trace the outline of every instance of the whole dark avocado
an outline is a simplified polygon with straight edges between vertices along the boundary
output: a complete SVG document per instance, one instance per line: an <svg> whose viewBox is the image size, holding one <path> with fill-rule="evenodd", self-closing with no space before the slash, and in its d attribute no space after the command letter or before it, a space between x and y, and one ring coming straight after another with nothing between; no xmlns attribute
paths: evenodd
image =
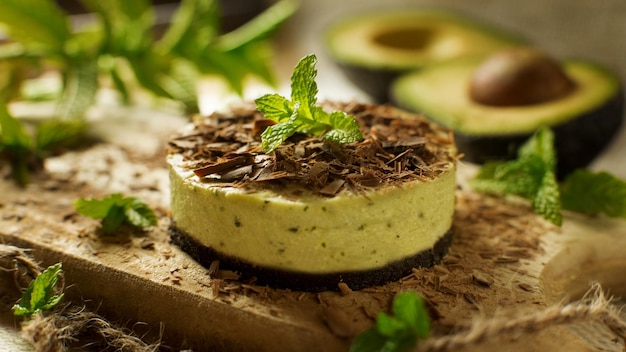
<svg viewBox="0 0 626 352"><path fill-rule="evenodd" d="M498 160L507 160L515 157L519 146L541 127L548 126L554 130L557 156L557 174L561 178L575 169L587 166L610 142L622 124L624 111L624 90L616 74L595 63L584 60L566 60L558 62L539 50L525 47L502 50L484 59L461 59L435 65L399 78L392 85L390 93L395 104L408 110L423 113L431 119L453 130L459 151L464 154L464 160L476 163Z"/></svg>
<svg viewBox="0 0 626 352"><path fill-rule="evenodd" d="M389 102L388 92L391 82L400 75L423 67L430 64L466 56L483 56L507 47L517 46L525 42L521 38L500 28L460 13L441 9L415 9L384 11L360 14L339 20L326 31L325 44L328 54L343 70L347 78L370 96L377 103Z"/></svg>

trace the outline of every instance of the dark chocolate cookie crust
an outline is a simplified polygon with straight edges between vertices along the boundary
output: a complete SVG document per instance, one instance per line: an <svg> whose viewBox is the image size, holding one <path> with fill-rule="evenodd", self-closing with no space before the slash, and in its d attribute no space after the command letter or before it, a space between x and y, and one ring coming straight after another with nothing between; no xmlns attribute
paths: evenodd
<svg viewBox="0 0 626 352"><path fill-rule="evenodd" d="M414 255L392 263L382 268L372 270L322 274L311 274L265 268L237 258L226 256L211 248L201 244L189 235L172 224L169 229L172 243L178 246L202 265L208 268L214 260L220 260L220 268L236 271L242 275L242 279L255 277L257 284L270 286L274 288L283 288L301 291L319 292L333 290L338 290L338 284L342 282L352 289L357 290L372 286L381 285L397 280L406 275L410 274L412 268L421 267L431 267L443 258L452 242L453 236L453 226L434 244L433 248L418 252Z"/></svg>

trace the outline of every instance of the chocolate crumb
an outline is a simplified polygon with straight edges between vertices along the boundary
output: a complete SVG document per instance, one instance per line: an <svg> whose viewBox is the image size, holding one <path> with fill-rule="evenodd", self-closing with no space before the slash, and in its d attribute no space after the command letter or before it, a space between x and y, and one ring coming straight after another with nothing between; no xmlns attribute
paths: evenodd
<svg viewBox="0 0 626 352"><path fill-rule="evenodd" d="M519 282L518 287L524 291L529 292L533 292L534 290L534 288L530 285L526 283L520 283Z"/></svg>
<svg viewBox="0 0 626 352"><path fill-rule="evenodd" d="M472 276L472 281L477 284L484 287L489 287L493 284L493 280L480 273L474 273Z"/></svg>
<svg viewBox="0 0 626 352"><path fill-rule="evenodd" d="M343 296L346 296L352 293L353 292L351 288L344 282L341 282L337 284L340 291Z"/></svg>
<svg viewBox="0 0 626 352"><path fill-rule="evenodd" d="M143 239L140 243L140 248L147 250L154 250L154 248L155 244L153 240L145 239Z"/></svg>
<svg viewBox="0 0 626 352"><path fill-rule="evenodd" d="M212 277L213 276L219 271L219 267L220 261L218 260L213 260L210 264L208 269L207 274Z"/></svg>

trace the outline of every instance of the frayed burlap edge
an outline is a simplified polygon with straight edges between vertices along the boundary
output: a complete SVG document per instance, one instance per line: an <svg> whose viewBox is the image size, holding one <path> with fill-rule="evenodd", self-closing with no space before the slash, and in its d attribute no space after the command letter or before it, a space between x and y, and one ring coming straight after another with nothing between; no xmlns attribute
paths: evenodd
<svg viewBox="0 0 626 352"><path fill-rule="evenodd" d="M32 345L36 352L67 352L73 347L80 346L87 350L133 352L157 352L160 344L147 344L127 330L113 325L97 314L80 307L66 305L65 307L43 314L36 314L22 324L20 336ZM15 283L17 290L24 290L32 279L36 277L41 271L39 265L27 255L25 250L14 246L0 244L0 271L13 273Z"/></svg>
<svg viewBox="0 0 626 352"><path fill-rule="evenodd" d="M26 288L31 280L37 276L41 271L39 265L35 262L27 255L25 250L11 245L0 244L0 271L13 273L16 288L22 290Z"/></svg>
<svg viewBox="0 0 626 352"><path fill-rule="evenodd" d="M438 351L453 351L499 337L504 336L516 339L526 335L538 332L553 326L593 321L603 324L626 346L626 322L620 317L619 310L615 305L611 304L613 298L605 295L599 283L593 283L582 299L565 305L561 304L553 306L529 315L503 319L495 318L475 321L470 328L457 334L429 339L420 344L419 351L433 352Z"/></svg>
<svg viewBox="0 0 626 352"><path fill-rule="evenodd" d="M71 346L79 346L87 350L131 352L156 352L159 348L158 344L147 344L130 332L113 325L95 313L75 307L70 307L56 313L48 315L38 314L33 317L22 325L21 336L33 345L37 352L62 352L69 351Z"/></svg>

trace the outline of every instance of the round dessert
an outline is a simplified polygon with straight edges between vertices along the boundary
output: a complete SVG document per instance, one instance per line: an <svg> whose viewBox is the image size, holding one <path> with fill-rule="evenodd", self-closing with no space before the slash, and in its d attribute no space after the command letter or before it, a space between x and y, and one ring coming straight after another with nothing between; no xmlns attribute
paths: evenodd
<svg viewBox="0 0 626 352"><path fill-rule="evenodd" d="M445 254L451 241L455 199L455 147L451 132L421 117L387 106L326 103L355 117L363 134L363 141L342 146L325 143L318 138L300 134L294 135L270 154L262 153L260 134L272 122L252 108L244 108L196 120L170 141L167 160L170 170L172 241L202 264L208 266L217 259L221 265L257 279L257 283L308 291L335 290L342 281L354 290L402 278L417 266L432 266Z"/></svg>

